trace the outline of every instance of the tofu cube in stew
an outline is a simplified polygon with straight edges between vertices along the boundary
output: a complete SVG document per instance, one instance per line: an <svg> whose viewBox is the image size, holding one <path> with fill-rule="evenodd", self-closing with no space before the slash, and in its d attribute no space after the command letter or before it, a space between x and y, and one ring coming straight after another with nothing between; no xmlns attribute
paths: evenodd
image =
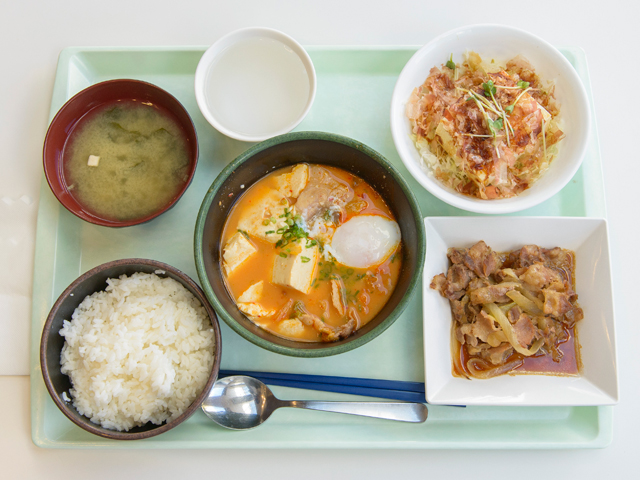
<svg viewBox="0 0 640 480"><path fill-rule="evenodd" d="M237 305L240 310L252 320L263 317L270 317L276 313L276 309L270 309L264 308L261 304L254 302L248 302L246 303L238 303Z"/></svg>
<svg viewBox="0 0 640 480"><path fill-rule="evenodd" d="M237 232L228 241L223 253L223 264L227 275L229 275L240 265L257 251L256 247L241 233Z"/></svg>
<svg viewBox="0 0 640 480"><path fill-rule="evenodd" d="M293 198L297 198L301 192L307 185L309 174L309 168L307 164L299 164L289 173L280 175L275 178L278 191L287 197Z"/></svg>
<svg viewBox="0 0 640 480"><path fill-rule="evenodd" d="M315 270L319 255L319 250L317 245L307 248L304 246L294 245L290 248L284 249L279 255L275 257L272 278L273 283L293 288L305 294L309 291L315 274Z"/></svg>
<svg viewBox="0 0 640 480"><path fill-rule="evenodd" d="M238 297L238 302L247 303L258 302L262 296L264 284L264 281L260 280L260 281L253 284Z"/></svg>
<svg viewBox="0 0 640 480"><path fill-rule="evenodd" d="M243 215L238 223L238 229L247 232L250 236L267 241L271 243L275 243L282 237L282 233L277 233L278 230L287 227L285 216L285 208L289 208L289 203L283 194L278 191L273 189L268 189L264 194L252 201L251 205L247 207Z"/></svg>

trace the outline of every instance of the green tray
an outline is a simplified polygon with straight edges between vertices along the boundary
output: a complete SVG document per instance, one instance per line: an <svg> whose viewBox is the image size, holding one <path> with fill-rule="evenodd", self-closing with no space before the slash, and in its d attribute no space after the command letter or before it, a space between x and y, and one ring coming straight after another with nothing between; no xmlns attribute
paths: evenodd
<svg viewBox="0 0 640 480"><path fill-rule="evenodd" d="M191 114L199 135L200 157L194 181L178 204L171 210L147 224L121 229L100 227L81 221L63 208L49 190L46 180L42 182L37 230L33 295L31 361L32 439L37 446L57 448L485 448L552 448L605 447L612 439L612 407L457 407L431 406L428 422L418 425L292 409L280 410L261 428L243 432L228 431L212 423L200 411L177 428L159 436L135 442L109 441L83 431L63 416L51 400L42 379L38 353L41 331L50 307L61 292L80 274L101 263L125 257L146 257L169 263L197 279L193 256L193 234L197 212L207 190L220 170L250 145L224 137L206 122L197 107L193 89L195 68L205 48L197 47L147 47L139 48L68 48L60 54L51 107L50 119L69 97L91 84L114 78L134 78L154 83L175 95ZM312 110L296 130L328 131L358 139L385 155L403 174L418 197L423 215L469 215L431 196L411 177L396 153L389 127L390 98L398 75L417 47L308 47L318 75L317 95ZM424 381L421 293L417 292L404 313L384 334L363 347L334 357L311 359L285 357L256 347L222 324L222 365L224 369L275 371L418 381ZM550 200L520 215L606 216L599 149L594 118L593 133L584 163L570 184ZM274 387L275 393L283 398L360 400L364 397ZM565 47L562 51L576 69L590 93L586 59L583 50Z"/></svg>

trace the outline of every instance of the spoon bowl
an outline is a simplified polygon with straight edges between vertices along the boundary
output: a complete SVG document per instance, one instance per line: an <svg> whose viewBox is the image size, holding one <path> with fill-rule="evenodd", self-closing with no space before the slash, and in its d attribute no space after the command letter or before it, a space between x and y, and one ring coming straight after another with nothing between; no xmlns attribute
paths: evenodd
<svg viewBox="0 0 640 480"><path fill-rule="evenodd" d="M428 413L427 407L420 403L398 402L340 402L318 401L285 401L278 399L264 383L252 377L238 375L220 379L216 382L202 405L203 412L215 422L223 427L235 430L243 430L257 427L266 421L276 409L283 407L300 408L349 414L415 423L422 423L427 419Z"/></svg>
<svg viewBox="0 0 640 480"><path fill-rule="evenodd" d="M241 376L233 376L221 379L216 382L202 405L203 412L218 424L231 429L241 430L257 427L267 420L275 409L267 407L273 402L278 400L267 386L261 382L251 377Z"/></svg>

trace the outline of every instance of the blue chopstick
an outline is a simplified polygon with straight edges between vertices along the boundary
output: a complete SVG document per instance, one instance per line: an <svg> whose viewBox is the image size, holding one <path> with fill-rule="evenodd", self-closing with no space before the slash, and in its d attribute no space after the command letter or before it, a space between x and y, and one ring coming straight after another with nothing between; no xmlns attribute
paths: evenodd
<svg viewBox="0 0 640 480"><path fill-rule="evenodd" d="M271 385L348 394L368 396L396 400L426 403L424 388L424 384L416 382L408 382L357 378L343 377L262 372L237 371L221 370L218 376L244 375L251 376Z"/></svg>
<svg viewBox="0 0 640 480"><path fill-rule="evenodd" d="M257 372L234 370L220 370L220 376L241 375L269 378L276 380L299 381L307 383L336 384L335 385L353 386L377 389L399 390L404 391L423 393L425 392L425 387L424 383L406 381L386 380L333 376L316 375L281 373L275 372Z"/></svg>
<svg viewBox="0 0 640 480"><path fill-rule="evenodd" d="M235 370L219 370L219 378L235 375L242 375L254 377L269 385L304 389L366 396L396 400L426 403L424 383L416 382L345 377L316 375L282 373L274 372L262 372ZM464 405L450 405L464 408Z"/></svg>
<svg viewBox="0 0 640 480"><path fill-rule="evenodd" d="M353 386L334 384L326 384L315 382L307 382L283 380L256 376L256 378L272 386L280 386L330 392L357 395L422 403L426 403L425 393L398 390L384 389Z"/></svg>

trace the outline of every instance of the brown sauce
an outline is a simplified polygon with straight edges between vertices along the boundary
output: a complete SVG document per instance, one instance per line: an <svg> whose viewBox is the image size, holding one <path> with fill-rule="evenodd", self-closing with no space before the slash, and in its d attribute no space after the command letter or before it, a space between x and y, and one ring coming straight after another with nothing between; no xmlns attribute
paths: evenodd
<svg viewBox="0 0 640 480"><path fill-rule="evenodd" d="M540 353L529 357L526 357L519 353L515 352L507 358L506 363L514 360L523 362L520 366L508 373L511 374L538 374L564 376L578 375L581 371L582 365L580 357L580 346L576 337L577 333L574 327L565 329L568 335L567 340L557 344L558 348L562 354L561 359L557 362L549 355ZM467 361L471 358L466 349L461 346L459 342L455 341L452 344L454 358L458 359L459 363L454 361L452 365L452 375L466 378L472 375L467 366ZM458 369L462 368L462 372Z"/></svg>

